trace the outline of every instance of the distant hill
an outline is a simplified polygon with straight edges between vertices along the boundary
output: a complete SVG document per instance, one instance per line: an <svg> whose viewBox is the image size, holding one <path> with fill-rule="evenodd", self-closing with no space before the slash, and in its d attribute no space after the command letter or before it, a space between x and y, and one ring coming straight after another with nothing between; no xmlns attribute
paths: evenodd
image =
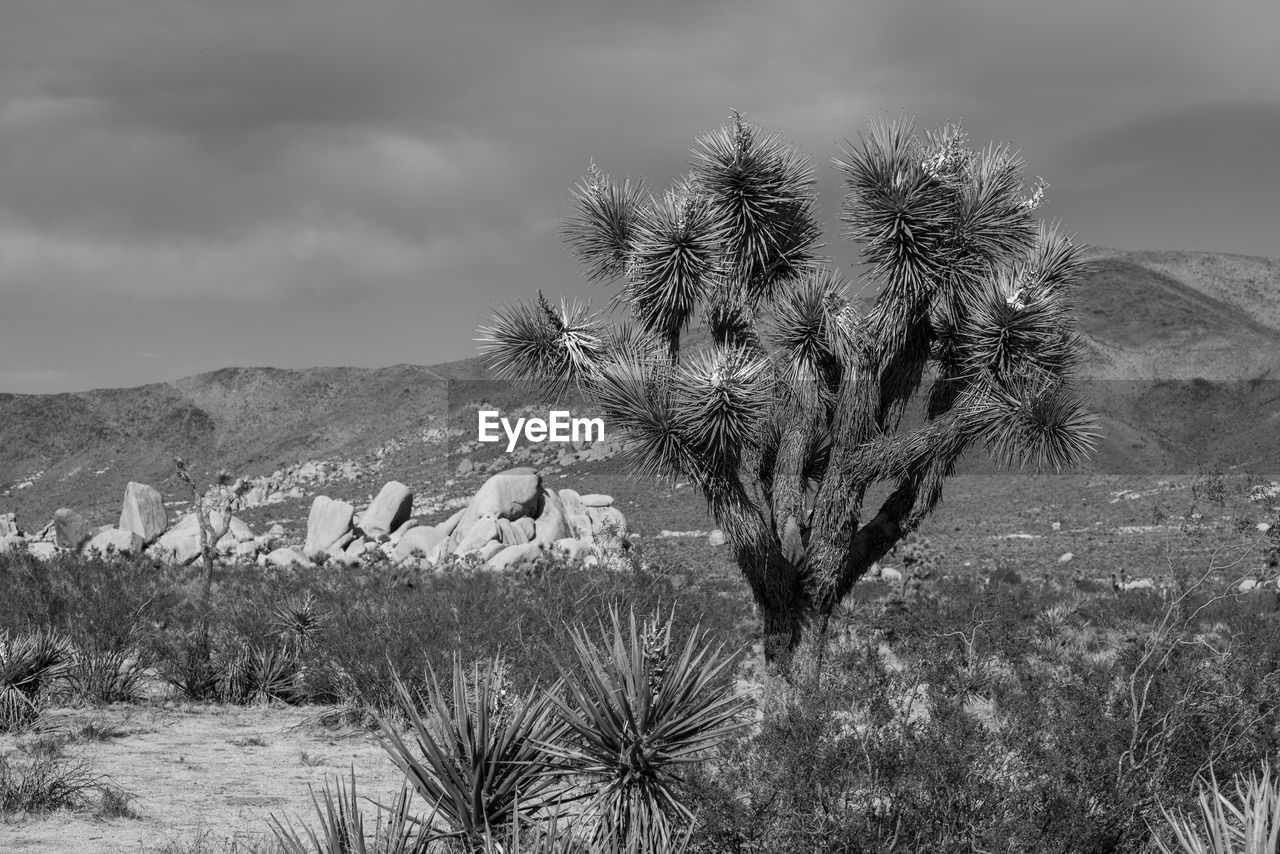
<svg viewBox="0 0 1280 854"><path fill-rule="evenodd" d="M28 529L44 523L58 506L75 507L99 522L113 521L127 480L150 482L168 497L185 498L173 473L173 456L182 456L204 478L223 468L237 475L264 475L306 460L353 460L365 474L348 488L365 494L392 477L420 487L441 488L457 463L450 449L474 434L475 404L482 399L505 411L530 402L528 395L493 380L479 358L473 357L430 367L403 365L378 369L334 368L230 368L175 381L131 388L48 395L0 394L0 512L17 511ZM1187 461L1219 460L1275 473L1280 467L1280 319L1280 260L1205 253L1151 253L1098 249L1075 302L1089 352L1084 388L1099 413L1107 438L1090 468L1104 473L1143 470L1194 471ZM450 425L453 433L429 436Z"/></svg>

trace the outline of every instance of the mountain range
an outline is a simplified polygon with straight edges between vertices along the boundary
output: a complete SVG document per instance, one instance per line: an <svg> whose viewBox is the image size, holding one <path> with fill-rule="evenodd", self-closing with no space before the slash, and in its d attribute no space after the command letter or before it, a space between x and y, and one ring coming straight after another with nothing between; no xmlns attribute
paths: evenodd
<svg viewBox="0 0 1280 854"><path fill-rule="evenodd" d="M176 503L186 498L175 475L173 457L183 457L198 476L212 481L218 471L260 477L308 462L344 462L351 492L375 492L382 481L398 478L420 491L439 492L464 477L456 469L463 455L483 460L503 453L499 448L463 448L475 432L475 410L481 403L506 411L533 403L529 395L495 380L478 356L433 366L400 365L377 369L322 367L298 370L236 366L174 381L136 387L45 395L0 394L0 513L16 512L26 528L39 528L61 505L76 508L94 522L113 522L127 481L150 482ZM1100 473L1190 473L1213 463L1280 473L1280 260L1209 253L1095 250L1075 302L1087 353L1081 386L1098 414L1103 438L1088 470ZM617 458L584 463L583 471L613 477L623 471Z"/></svg>

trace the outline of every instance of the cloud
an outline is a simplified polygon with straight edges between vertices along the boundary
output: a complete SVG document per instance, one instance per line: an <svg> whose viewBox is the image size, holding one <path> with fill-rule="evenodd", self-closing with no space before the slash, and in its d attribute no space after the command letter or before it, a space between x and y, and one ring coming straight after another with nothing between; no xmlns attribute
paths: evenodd
<svg viewBox="0 0 1280 854"><path fill-rule="evenodd" d="M721 123L731 106L802 147L818 169L833 253L845 265L854 251L837 237L841 184L826 160L876 112L915 111L925 124L962 117L974 140L1007 139L1025 151L1029 168L1053 183L1049 209L1097 241L1137 247L1207 235L1239 250L1270 251L1258 226L1266 199L1238 181L1271 163L1262 145L1238 144L1234 164L1203 163L1173 118L1232 104L1278 107L1267 37L1280 26L1280 6L1235 0L1206 4L1182 0L1091 0L1053 5L984 0L967 3L814 0L785 4L762 0L631 3L567 0L406 3L401 0L13 0L0 33L0 298L45 318L70 318L73 301L120 300L144 316L166 305L163 320L197 337L196 318L220 304L228 319L248 305L281 330L301 311L336 330L355 305L391 301L422 328L418 335L459 358L468 353L471 319L486 306L542 287L553 293L587 293L555 229L571 185L593 157L608 171L664 184L685 168L693 136ZM314 343L252 342L258 360L338 358ZM343 351L343 359L414 361L422 350L381 341ZM1197 205L1174 204L1174 191L1125 182L1142 170L1152 179L1197 187ZM104 347L109 332L85 329L60 347ZM231 357L211 339L191 362L215 366ZM1272 125L1244 124L1223 132L1258 140ZM0 336L19 334L18 321L0 317Z"/></svg>

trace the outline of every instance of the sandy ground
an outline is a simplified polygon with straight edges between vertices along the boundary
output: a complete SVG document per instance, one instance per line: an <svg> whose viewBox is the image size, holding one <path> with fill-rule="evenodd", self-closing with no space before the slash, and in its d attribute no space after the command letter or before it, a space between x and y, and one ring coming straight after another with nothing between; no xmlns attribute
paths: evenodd
<svg viewBox="0 0 1280 854"><path fill-rule="evenodd" d="M314 824L308 783L318 788L335 775L349 776L353 765L360 793L387 803L398 793L402 777L371 733L350 729L330 730L313 722L324 708L192 706L168 707L115 707L107 709L59 709L46 712L46 720L57 731L75 733L90 721L124 730L125 734L104 740L77 740L63 748L67 758L82 758L113 784L134 795L133 807L140 817L100 819L85 811L0 822L0 852L154 852L173 843L188 843L203 836L209 843L269 837L268 818L273 815ZM27 758L17 748L34 736L0 736L0 755L10 754L15 763Z"/></svg>

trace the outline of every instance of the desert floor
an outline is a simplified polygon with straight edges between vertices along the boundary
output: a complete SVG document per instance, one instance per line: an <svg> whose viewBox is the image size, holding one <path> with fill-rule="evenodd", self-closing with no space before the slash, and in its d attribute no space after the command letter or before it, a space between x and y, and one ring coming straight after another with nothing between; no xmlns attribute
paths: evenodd
<svg viewBox="0 0 1280 854"><path fill-rule="evenodd" d="M398 792L402 777L371 732L327 728L315 722L324 709L317 707L248 707L190 705L162 707L125 706L89 710L59 709L48 712L47 721L54 731L74 732L91 722L125 732L101 741L74 741L65 747L66 758L82 758L114 785L133 795L137 818L96 819L90 812L70 813L0 823L0 852L157 852L172 844L185 845L201 838L215 844L237 839L246 842L269 835L268 819L273 815L314 825L309 784L318 790L327 778L350 775L353 764L359 792L386 803ZM0 736L0 754L15 754L19 743L36 736Z"/></svg>

